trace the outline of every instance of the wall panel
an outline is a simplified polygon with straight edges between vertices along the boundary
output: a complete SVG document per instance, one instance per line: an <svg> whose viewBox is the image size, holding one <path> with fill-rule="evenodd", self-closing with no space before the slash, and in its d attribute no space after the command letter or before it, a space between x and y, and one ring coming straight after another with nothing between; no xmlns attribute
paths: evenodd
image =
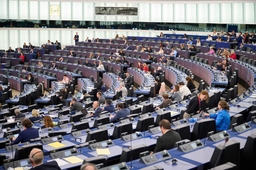
<svg viewBox="0 0 256 170"><path fill-rule="evenodd" d="M165 22L171 22L175 19L174 18L173 12L174 14L173 4L163 4L162 11L163 9L162 14L163 14L162 17L162 21Z"/></svg>
<svg viewBox="0 0 256 170"><path fill-rule="evenodd" d="M96 20L95 12L94 8L94 6L95 8L94 3L88 2L84 2L84 20L92 21L94 20L94 16L95 16L95 20L98 21L100 20Z"/></svg>
<svg viewBox="0 0 256 170"><path fill-rule="evenodd" d="M83 10L82 12L83 8L83 3L81 2L71 2L73 3L72 10L73 14L72 15L72 20L82 20L83 18Z"/></svg>
<svg viewBox="0 0 256 170"><path fill-rule="evenodd" d="M197 11L198 9L197 18L197 22L200 23L208 23L209 18L208 13L209 13L208 4L197 4Z"/></svg>
<svg viewBox="0 0 256 170"><path fill-rule="evenodd" d="M8 36L9 42L10 44L13 49L18 48L16 47L21 47L21 44L19 42L19 30L9 30L8 34L9 32L9 38Z"/></svg>
<svg viewBox="0 0 256 170"><path fill-rule="evenodd" d="M174 4L174 21L177 22L185 22L185 4Z"/></svg>
<svg viewBox="0 0 256 170"><path fill-rule="evenodd" d="M61 2L61 19L64 20L71 20L71 2Z"/></svg>
<svg viewBox="0 0 256 170"><path fill-rule="evenodd" d="M254 22L254 24L256 23L255 19L256 21L255 12L255 3L244 3L244 23L253 24Z"/></svg>
<svg viewBox="0 0 256 170"><path fill-rule="evenodd" d="M39 15L41 20L48 20L49 18L49 3L44 1L40 1L39 3L40 15Z"/></svg>
<svg viewBox="0 0 256 170"><path fill-rule="evenodd" d="M236 24L243 23L243 18L244 18L243 14L244 16L244 12L243 9L244 11L243 3L233 3L232 6L232 23L238 23Z"/></svg>
<svg viewBox="0 0 256 170"><path fill-rule="evenodd" d="M222 3L221 5L220 3L221 8L220 15L221 13L220 17L221 19L221 23L232 23L231 10L231 4L229 3Z"/></svg>
<svg viewBox="0 0 256 170"><path fill-rule="evenodd" d="M20 30L19 33L19 46L21 46L22 48L24 41L28 46L29 42L29 30Z"/></svg>
<svg viewBox="0 0 256 170"><path fill-rule="evenodd" d="M35 1L29 1L29 18L33 20L38 20L39 18L39 10L38 12L39 6L39 2Z"/></svg>
<svg viewBox="0 0 256 170"><path fill-rule="evenodd" d="M39 29L40 43L41 44L46 44L48 41L49 39L50 41L49 32L48 30L41 29L40 31Z"/></svg>
<svg viewBox="0 0 256 170"><path fill-rule="evenodd" d="M185 11L186 15L186 22L191 22L195 23L197 20L197 5L195 4L186 4L186 13Z"/></svg>
<svg viewBox="0 0 256 170"><path fill-rule="evenodd" d="M149 4L144 3L140 3L139 6L138 17L139 15L139 21L150 21L150 11Z"/></svg>
<svg viewBox="0 0 256 170"><path fill-rule="evenodd" d="M50 30L49 34L50 33L49 39L52 40L50 41L55 43L57 39L60 43L61 41L60 36L60 32L57 28L56 30Z"/></svg>
<svg viewBox="0 0 256 170"><path fill-rule="evenodd" d="M31 30L29 31L30 37L30 43L35 46L38 46L42 44L39 35L39 31L37 30Z"/></svg>
<svg viewBox="0 0 256 170"><path fill-rule="evenodd" d="M9 41L8 34L9 36L8 31L9 30L1 30L0 33L0 38L1 36L0 41L0 49L8 50L6 49L8 49L10 44L9 45ZM11 46L13 48L16 46Z"/></svg>
<svg viewBox="0 0 256 170"><path fill-rule="evenodd" d="M216 3L211 3L213 4L209 4L209 22L212 23L220 23L220 4Z"/></svg>
<svg viewBox="0 0 256 170"><path fill-rule="evenodd" d="M62 46L64 46L74 44L73 36L72 31L73 30L64 30L62 31L61 32L61 40Z"/></svg>
<svg viewBox="0 0 256 170"><path fill-rule="evenodd" d="M162 11L161 13L162 9L162 5L160 3L156 4L155 2L155 4L151 3L150 6L150 12L151 10L150 15L150 21L153 22L158 22L162 20Z"/></svg>
<svg viewBox="0 0 256 170"><path fill-rule="evenodd" d="M28 6L28 1L19 1L19 19L28 19L29 17L28 11L29 13Z"/></svg>
<svg viewBox="0 0 256 170"><path fill-rule="evenodd" d="M10 0L9 3L9 9L8 7L9 11L9 19L18 19L18 15L19 15L18 11L19 11L18 5L18 1L14 1Z"/></svg>
<svg viewBox="0 0 256 170"><path fill-rule="evenodd" d="M1 0L1 6L0 15L0 19L7 19L8 17L8 0Z"/></svg>

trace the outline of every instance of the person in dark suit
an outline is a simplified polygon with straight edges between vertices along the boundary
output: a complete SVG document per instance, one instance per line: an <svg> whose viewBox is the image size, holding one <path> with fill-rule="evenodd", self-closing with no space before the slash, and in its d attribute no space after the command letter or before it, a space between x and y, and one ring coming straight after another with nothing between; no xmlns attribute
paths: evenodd
<svg viewBox="0 0 256 170"><path fill-rule="evenodd" d="M181 140L182 140L178 132L175 131L171 129L171 125L169 121L165 119L162 119L159 123L160 128L163 135L157 139L156 146L154 150L154 153L159 152L164 150L168 150L174 148L175 143Z"/></svg>
<svg viewBox="0 0 256 170"><path fill-rule="evenodd" d="M242 37L240 32L236 38L236 39L237 42L239 49L242 43L243 39Z"/></svg>
<svg viewBox="0 0 256 170"><path fill-rule="evenodd" d="M70 56L75 57L76 55L71 49L68 54L68 56Z"/></svg>
<svg viewBox="0 0 256 170"><path fill-rule="evenodd" d="M34 78L30 72L27 76L27 80L31 83L33 83L34 82Z"/></svg>
<svg viewBox="0 0 256 170"><path fill-rule="evenodd" d="M94 111L95 112L90 115L94 117L99 117L99 113L100 114L102 110L99 106L100 106L100 103L98 101L94 101L93 105L92 106L94 110Z"/></svg>
<svg viewBox="0 0 256 170"><path fill-rule="evenodd" d="M25 71L29 72L30 70L30 66L29 68L28 64L25 64L25 65L22 70L23 72L27 72Z"/></svg>
<svg viewBox="0 0 256 170"><path fill-rule="evenodd" d="M33 148L30 153L29 156L30 161L33 167L33 168L29 169L32 170L61 170L61 169L58 165L56 161L52 161L43 163L44 158L44 154L42 150L37 148Z"/></svg>
<svg viewBox="0 0 256 170"><path fill-rule="evenodd" d="M76 98L72 98L72 100L70 102L70 111L71 113L70 114L72 115L76 113L76 111L80 111L84 108L83 107L82 103L78 102Z"/></svg>
<svg viewBox="0 0 256 170"><path fill-rule="evenodd" d="M32 123L29 119L25 119L22 121L22 125L24 128L24 130L20 132L17 138L15 140L15 137L12 138L13 144L17 144L21 142L21 143L28 142L32 139L38 138L39 136L39 134L38 129L34 128L32 128Z"/></svg>
<svg viewBox="0 0 256 170"><path fill-rule="evenodd" d="M154 75L155 79L157 76L161 76L159 75L163 73L163 72L161 67L159 66L155 71Z"/></svg>
<svg viewBox="0 0 256 170"><path fill-rule="evenodd" d="M191 92L195 91L196 89L196 88L191 77L188 76L187 78L186 76L187 86Z"/></svg>
<svg viewBox="0 0 256 170"><path fill-rule="evenodd" d="M183 115L181 113L181 116L183 116L184 119L189 118L190 118L190 115L194 113L200 112L201 110L205 110L206 108L205 103L202 101L206 101L209 97L209 95L207 91L206 90L202 90L204 91L201 91L198 95L191 99L187 107L187 109L185 113Z"/></svg>
<svg viewBox="0 0 256 170"><path fill-rule="evenodd" d="M57 64L53 61L51 65L50 69L55 70L53 69L57 69L56 65Z"/></svg>
<svg viewBox="0 0 256 170"><path fill-rule="evenodd" d="M104 111L110 112L110 113L115 111L115 109L113 105L112 106L112 101L109 99L107 99L105 103L105 106L103 110Z"/></svg>
<svg viewBox="0 0 256 170"><path fill-rule="evenodd" d="M118 110L116 114L114 115L110 115L110 122L115 122L120 120L118 119L125 118L130 114L130 110L128 108L124 108L124 104L123 103L119 103L116 105Z"/></svg>
<svg viewBox="0 0 256 170"><path fill-rule="evenodd" d="M169 95L165 93L163 95L162 93L163 101L158 107L159 108L165 108L169 106L172 102L172 101L173 100L169 99Z"/></svg>
<svg viewBox="0 0 256 170"><path fill-rule="evenodd" d="M101 92L97 92L96 96L97 96L99 104L105 104L106 99L105 98L102 94Z"/></svg>
<svg viewBox="0 0 256 170"><path fill-rule="evenodd" d="M17 119L21 119L25 117L25 115L20 112L20 109L16 109L14 110L15 116L16 121Z"/></svg>
<svg viewBox="0 0 256 170"><path fill-rule="evenodd" d="M79 36L77 31L74 37L75 43L76 46L79 40Z"/></svg>
<svg viewBox="0 0 256 170"><path fill-rule="evenodd" d="M126 75L126 77L124 81L125 82L125 86L128 90L133 84L133 83L131 75L127 72Z"/></svg>

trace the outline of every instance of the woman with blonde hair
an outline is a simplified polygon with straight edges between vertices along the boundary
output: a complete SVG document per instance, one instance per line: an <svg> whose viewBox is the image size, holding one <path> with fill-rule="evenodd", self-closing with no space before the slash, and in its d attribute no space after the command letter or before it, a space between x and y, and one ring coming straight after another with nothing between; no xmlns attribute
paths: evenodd
<svg viewBox="0 0 256 170"><path fill-rule="evenodd" d="M45 128L53 128L54 126L54 124L51 117L49 116L44 116L44 122Z"/></svg>
<svg viewBox="0 0 256 170"><path fill-rule="evenodd" d="M40 115L38 110L34 109L32 111L32 117L29 118L29 119L32 123L41 119Z"/></svg>

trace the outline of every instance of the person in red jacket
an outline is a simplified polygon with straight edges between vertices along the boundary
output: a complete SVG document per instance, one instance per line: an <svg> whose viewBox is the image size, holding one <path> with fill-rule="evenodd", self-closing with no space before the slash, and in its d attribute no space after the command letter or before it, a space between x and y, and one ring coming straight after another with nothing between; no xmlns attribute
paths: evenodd
<svg viewBox="0 0 256 170"><path fill-rule="evenodd" d="M234 50L231 50L231 54L229 58L236 60L237 58L237 57Z"/></svg>
<svg viewBox="0 0 256 170"><path fill-rule="evenodd" d="M24 64L25 60L25 56L24 55L22 51L19 58L20 58L20 63L23 64Z"/></svg>
<svg viewBox="0 0 256 170"><path fill-rule="evenodd" d="M143 71L148 72L149 70L149 69L146 63L143 63Z"/></svg>

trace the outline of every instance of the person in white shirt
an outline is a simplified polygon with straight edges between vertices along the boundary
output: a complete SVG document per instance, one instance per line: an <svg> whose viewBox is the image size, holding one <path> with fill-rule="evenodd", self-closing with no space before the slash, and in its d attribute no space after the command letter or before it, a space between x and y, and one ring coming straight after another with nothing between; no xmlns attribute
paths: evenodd
<svg viewBox="0 0 256 170"><path fill-rule="evenodd" d="M208 39L207 37L206 41L212 41L212 39L211 35L208 35Z"/></svg>
<svg viewBox="0 0 256 170"><path fill-rule="evenodd" d="M101 70L101 71L105 70L104 66L102 62L103 61L99 61L99 66L98 64L97 70Z"/></svg>
<svg viewBox="0 0 256 170"><path fill-rule="evenodd" d="M62 82L61 80L60 83L67 84L69 83L69 79L65 73L63 76Z"/></svg>
<svg viewBox="0 0 256 170"><path fill-rule="evenodd" d="M120 85L120 87L116 90L118 91L122 91L122 97L127 97L128 93L127 87L126 89L124 82L123 84L123 81Z"/></svg>
<svg viewBox="0 0 256 170"><path fill-rule="evenodd" d="M181 94L181 97L183 100L184 96L187 96L191 94L191 92L188 87L183 83L185 82L179 82L179 90Z"/></svg>

